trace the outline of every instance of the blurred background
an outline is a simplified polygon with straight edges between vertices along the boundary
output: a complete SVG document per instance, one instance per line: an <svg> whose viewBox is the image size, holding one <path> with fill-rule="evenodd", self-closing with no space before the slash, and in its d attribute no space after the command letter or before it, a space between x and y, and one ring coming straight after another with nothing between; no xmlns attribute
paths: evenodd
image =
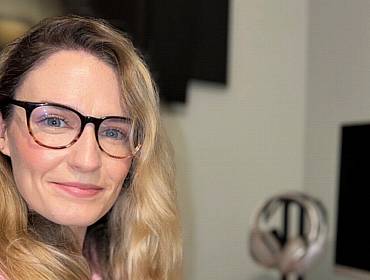
<svg viewBox="0 0 370 280"><path fill-rule="evenodd" d="M345 123L370 121L370 85L370 2L366 0L232 0L228 1L210 1L205 7L204 18L214 18L207 24L223 24L204 33L212 40L197 46L207 54L218 48L208 59L208 69L219 68L216 75L185 74L180 98L163 96L162 115L176 152L178 195L183 219L185 256L184 279L189 280L262 280L279 279L277 272L265 270L254 263L248 253L248 240L252 214L257 205L272 195L287 190L300 190L319 198L327 208L330 228L328 249L321 260L308 273L305 279L346 280L352 277L335 271L335 250L340 152L340 127ZM44 17L66 13L93 14L104 9L93 9L92 1L22 0L0 0L0 44L4 44ZM146 36L133 39L151 63L156 60L150 54ZM130 28L116 12L110 20L119 28ZM100 7L106 5L104 17L109 17L109 11L117 11L117 7L111 8L108 1L100 1ZM154 76L160 79L154 62ZM188 20L184 20L184 27L193 23ZM154 6L146 10L150 15ZM131 28L130 33L141 32ZM218 40L213 41L212 31Z"/></svg>

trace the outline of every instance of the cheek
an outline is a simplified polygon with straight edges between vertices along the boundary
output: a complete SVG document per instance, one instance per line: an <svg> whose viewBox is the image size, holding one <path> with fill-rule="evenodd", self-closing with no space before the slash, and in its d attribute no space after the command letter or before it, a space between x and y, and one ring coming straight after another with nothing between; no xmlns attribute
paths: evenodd
<svg viewBox="0 0 370 280"><path fill-rule="evenodd" d="M14 129L10 130L9 137L9 155L11 160L14 178L18 189L23 193L23 189L27 188L36 179L41 177L49 170L59 163L59 157L52 150L44 148L35 143L29 134L23 133L15 127Z"/></svg>
<svg viewBox="0 0 370 280"><path fill-rule="evenodd" d="M109 158L109 164L108 162L104 165L106 170L106 173L112 182L116 182L114 183L119 187L121 187L129 172L131 166L132 160L130 159L126 159L116 160Z"/></svg>
<svg viewBox="0 0 370 280"><path fill-rule="evenodd" d="M18 168L15 166L26 166L30 170L41 170L48 167L52 166L55 161L57 161L58 156L52 151L44 148L40 146L31 145L26 142L18 141L18 143L14 143L14 148L12 148L10 154L12 162L16 163L14 168Z"/></svg>

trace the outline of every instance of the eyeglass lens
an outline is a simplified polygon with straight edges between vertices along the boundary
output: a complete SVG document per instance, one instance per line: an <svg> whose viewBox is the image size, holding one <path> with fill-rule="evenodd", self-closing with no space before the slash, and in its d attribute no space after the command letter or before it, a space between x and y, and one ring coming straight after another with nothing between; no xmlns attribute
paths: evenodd
<svg viewBox="0 0 370 280"><path fill-rule="evenodd" d="M53 148L61 148L67 146L78 139L81 129L81 118L74 112L65 108L48 105L44 105L34 109L31 114L29 124L31 133L36 140L43 145ZM133 150L130 144L131 125L130 122L124 119L116 117L112 117L104 120L100 125L97 134L100 147L107 153L116 157L123 157L131 154Z"/></svg>

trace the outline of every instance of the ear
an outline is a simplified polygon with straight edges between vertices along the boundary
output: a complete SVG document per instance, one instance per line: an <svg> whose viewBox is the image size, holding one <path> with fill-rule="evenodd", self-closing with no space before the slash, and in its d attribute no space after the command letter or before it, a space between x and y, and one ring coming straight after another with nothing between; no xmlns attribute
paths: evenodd
<svg viewBox="0 0 370 280"><path fill-rule="evenodd" d="M7 133L6 127L6 123L2 116L1 112L0 114L0 152L8 156L10 156L9 149Z"/></svg>

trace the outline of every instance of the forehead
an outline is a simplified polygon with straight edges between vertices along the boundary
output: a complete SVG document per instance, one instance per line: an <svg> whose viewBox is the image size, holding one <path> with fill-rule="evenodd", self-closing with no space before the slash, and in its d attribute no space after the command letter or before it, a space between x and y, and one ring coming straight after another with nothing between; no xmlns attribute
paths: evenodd
<svg viewBox="0 0 370 280"><path fill-rule="evenodd" d="M20 100L24 100L36 102L51 102L60 103L76 109L82 113L94 116L117 115L123 115L126 111L122 103L120 83L116 71L109 65L98 58L84 51L67 50L63 50L50 55L47 59L43 61L27 74L16 92L16 98Z"/></svg>

